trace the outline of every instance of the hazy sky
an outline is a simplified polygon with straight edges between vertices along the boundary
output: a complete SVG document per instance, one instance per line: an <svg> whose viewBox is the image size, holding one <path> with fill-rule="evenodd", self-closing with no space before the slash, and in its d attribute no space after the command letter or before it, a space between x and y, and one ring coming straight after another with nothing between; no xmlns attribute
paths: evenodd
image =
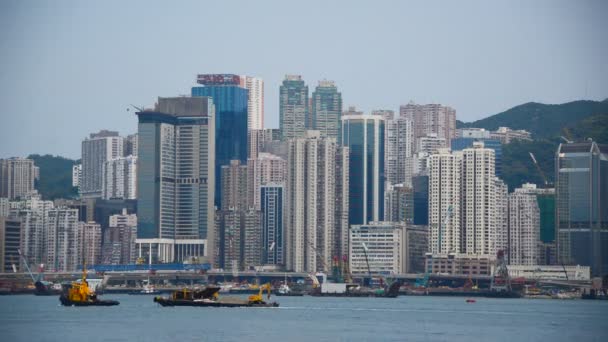
<svg viewBox="0 0 608 342"><path fill-rule="evenodd" d="M491 115L525 102L561 103L582 98L600 100L608 96L608 1L378 1L140 1L35 1L1 0L0 5L0 157L25 156L31 153L51 153L78 159L82 138L101 129L111 129L127 135L137 130L135 114L126 111L130 104L152 106L157 96L188 94L197 73L236 73L262 77L265 81L265 127L278 127L278 87L285 74L302 74L311 91L321 78L335 80L343 96L344 106L355 105L366 112L375 109L394 109L411 100L420 103L436 102L454 107L460 120L469 121Z"/></svg>

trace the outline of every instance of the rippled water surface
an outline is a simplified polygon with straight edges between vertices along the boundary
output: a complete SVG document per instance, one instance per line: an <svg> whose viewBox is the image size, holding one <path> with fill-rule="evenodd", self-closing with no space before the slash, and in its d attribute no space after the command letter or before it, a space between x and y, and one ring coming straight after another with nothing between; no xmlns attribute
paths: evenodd
<svg viewBox="0 0 608 342"><path fill-rule="evenodd" d="M205 341L443 341L507 341L511 342L532 341L608 341L608 301L503 299L479 299L473 304L466 303L464 298L420 297L400 297L396 299L368 298L273 297L282 305L278 308L229 308L161 307L154 303L152 296L105 295L105 299L117 299L122 303L116 307L61 307L57 297L24 296L0 296L0 341Z"/></svg>

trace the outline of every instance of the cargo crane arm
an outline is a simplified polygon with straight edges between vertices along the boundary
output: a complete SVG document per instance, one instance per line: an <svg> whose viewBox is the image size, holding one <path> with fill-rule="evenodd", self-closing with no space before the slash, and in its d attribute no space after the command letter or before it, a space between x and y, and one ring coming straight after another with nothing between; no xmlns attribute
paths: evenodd
<svg viewBox="0 0 608 342"><path fill-rule="evenodd" d="M368 275L370 279L372 278L370 264L369 266L369 261L367 251L368 253L368 248L365 243L366 242L362 242L362 244L364 252L366 263L368 271Z"/></svg>

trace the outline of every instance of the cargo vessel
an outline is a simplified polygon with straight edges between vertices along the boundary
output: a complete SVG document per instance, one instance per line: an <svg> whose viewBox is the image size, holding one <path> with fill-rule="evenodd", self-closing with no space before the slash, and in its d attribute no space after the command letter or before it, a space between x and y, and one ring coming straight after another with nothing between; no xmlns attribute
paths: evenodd
<svg viewBox="0 0 608 342"><path fill-rule="evenodd" d="M259 293L252 295L246 300L236 297L219 298L220 287L214 286L208 286L202 289L189 289L185 288L172 293L171 297L155 297L153 301L163 306L186 306L209 307L277 307L280 305L275 302L267 302L263 300L263 292L266 288L268 292L268 300L270 297L270 284L259 287Z"/></svg>

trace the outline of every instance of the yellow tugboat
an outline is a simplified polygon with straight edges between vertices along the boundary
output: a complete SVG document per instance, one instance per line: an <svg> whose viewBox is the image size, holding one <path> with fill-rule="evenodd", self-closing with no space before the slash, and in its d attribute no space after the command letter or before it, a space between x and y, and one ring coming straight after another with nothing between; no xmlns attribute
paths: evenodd
<svg viewBox="0 0 608 342"><path fill-rule="evenodd" d="M83 274L80 282L76 281L68 285L64 285L59 299L62 305L67 306L109 306L118 305L119 301L109 300L99 300L94 292L88 285L86 278L87 274L86 269L86 265L83 265Z"/></svg>

